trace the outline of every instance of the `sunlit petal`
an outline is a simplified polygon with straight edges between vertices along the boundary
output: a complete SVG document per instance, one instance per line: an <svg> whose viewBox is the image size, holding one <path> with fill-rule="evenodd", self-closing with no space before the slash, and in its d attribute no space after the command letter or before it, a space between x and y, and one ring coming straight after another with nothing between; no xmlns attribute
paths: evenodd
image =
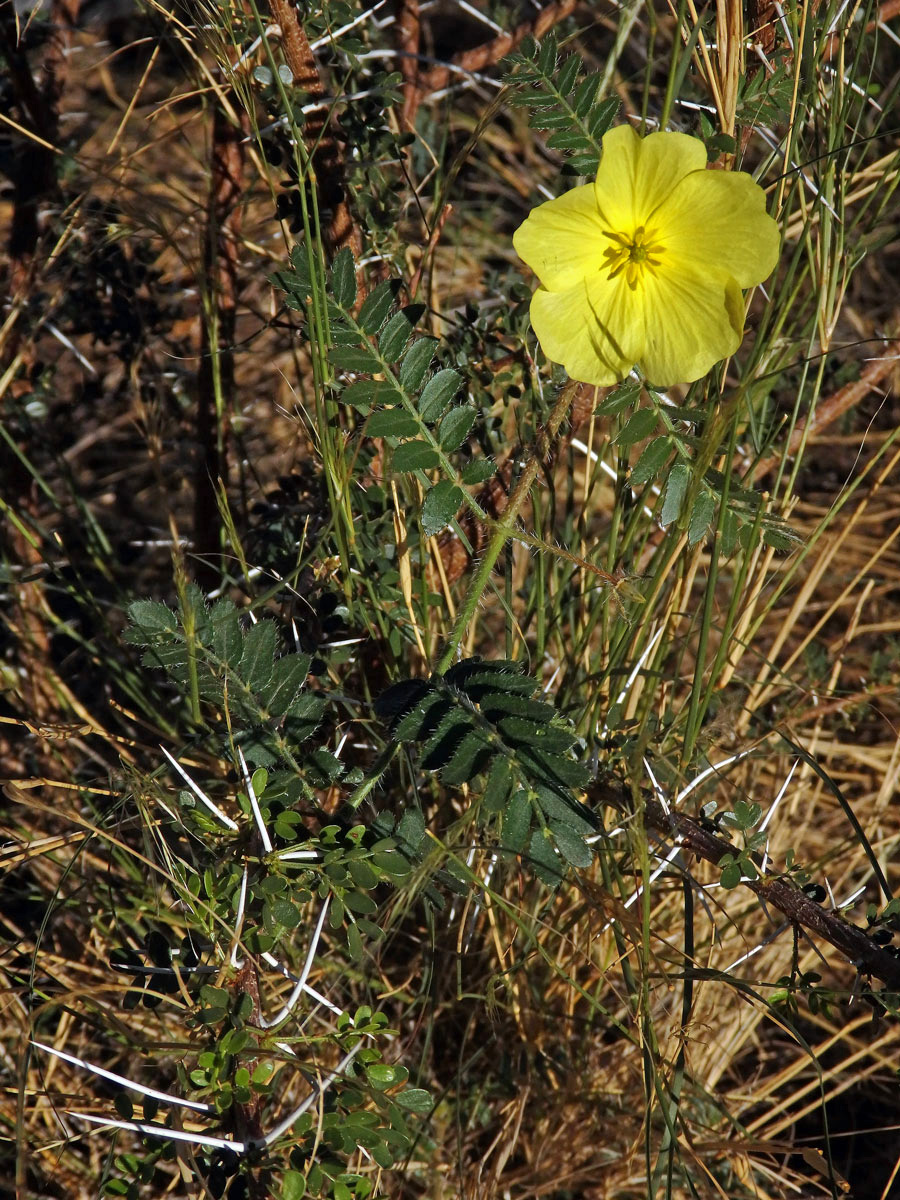
<svg viewBox="0 0 900 1200"><path fill-rule="evenodd" d="M698 139L679 133L653 133L641 139L631 126L624 125L610 129L602 139L603 152L595 183L596 200L608 227L627 232L647 223L654 211L669 195L674 187L688 174L705 169L707 158L705 147Z"/></svg>
<svg viewBox="0 0 900 1200"><path fill-rule="evenodd" d="M513 243L517 253L533 270L544 287L554 290L566 290L589 273L595 272L602 263L602 253L610 243L603 236L604 227L597 206L592 185L583 185L535 208L513 235Z"/></svg>
<svg viewBox="0 0 900 1200"><path fill-rule="evenodd" d="M547 358L564 365L572 378L599 385L612 384L638 364L651 382L662 386L693 382L737 349L743 336L744 304L740 289L761 282L775 268L779 247L778 226L767 214L762 189L746 174L707 170L704 142L682 134L655 133L641 139L629 125L605 133L601 160L594 187L581 187L537 208L514 236L515 247L543 282L531 302L532 325Z"/></svg>
<svg viewBox="0 0 900 1200"><path fill-rule="evenodd" d="M642 290L646 329L644 348L637 364L651 383L663 387L700 378L716 363L734 353L743 338L744 305L740 290L732 276L704 263L695 265L686 262L676 271L661 272L647 281Z"/></svg>
<svg viewBox="0 0 900 1200"><path fill-rule="evenodd" d="M686 260L710 262L731 274L742 288L762 282L774 270L779 254L780 236L777 224L766 212L764 193L748 174L740 172L705 171L693 173L682 179L659 207L653 218L653 225L669 251Z"/></svg>
<svg viewBox="0 0 900 1200"><path fill-rule="evenodd" d="M640 294L628 287L622 275L610 281L607 271L601 271L564 291L550 291L539 287L531 301L531 318L533 329L547 357L562 364L572 378L590 384L607 386L624 378L641 355L644 344L644 314Z"/></svg>

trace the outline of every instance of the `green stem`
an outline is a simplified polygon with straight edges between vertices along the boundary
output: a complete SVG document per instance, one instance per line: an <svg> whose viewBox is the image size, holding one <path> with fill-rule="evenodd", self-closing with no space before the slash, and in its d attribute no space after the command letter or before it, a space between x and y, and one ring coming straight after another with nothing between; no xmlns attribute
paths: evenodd
<svg viewBox="0 0 900 1200"><path fill-rule="evenodd" d="M573 381L564 387L549 417L545 428L538 433L534 449L510 497L507 507L496 524L485 554L474 575L446 646L434 670L434 674L440 675L450 666L489 580L491 572L504 546L513 533L515 521L530 492L542 464L570 408L579 384ZM362 782L347 799L349 808L357 809L376 786L399 748L398 742L391 740L387 745Z"/></svg>
<svg viewBox="0 0 900 1200"><path fill-rule="evenodd" d="M538 433L535 448L524 469L496 526L485 553L475 572L446 645L434 669L434 674L443 674L452 663L488 583L491 573L504 546L512 534L517 517L529 494L542 464L558 431L570 408L579 384L571 380L562 390L543 430Z"/></svg>

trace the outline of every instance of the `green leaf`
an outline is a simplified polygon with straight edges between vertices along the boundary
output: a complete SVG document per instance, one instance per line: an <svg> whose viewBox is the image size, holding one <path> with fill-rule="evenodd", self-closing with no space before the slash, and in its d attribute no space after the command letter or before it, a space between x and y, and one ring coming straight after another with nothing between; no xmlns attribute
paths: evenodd
<svg viewBox="0 0 900 1200"><path fill-rule="evenodd" d="M445 784L452 786L458 786L468 781L481 771L493 750L484 733L479 730L473 730L466 734L453 753L450 759L441 770L441 776Z"/></svg>
<svg viewBox="0 0 900 1200"><path fill-rule="evenodd" d="M174 633L178 630L178 621L175 613L163 603L149 600L138 600L128 606L128 613L132 622L148 632L157 633L165 632Z"/></svg>
<svg viewBox="0 0 900 1200"><path fill-rule="evenodd" d="M401 310L390 319L379 337L378 344L379 350L383 358L388 362L394 362L401 356L411 335L413 327L406 310Z"/></svg>
<svg viewBox="0 0 900 1200"><path fill-rule="evenodd" d="M426 536L433 536L446 527L456 514L463 500L463 491L449 480L441 480L427 493L422 512L423 529Z"/></svg>
<svg viewBox="0 0 900 1200"><path fill-rule="evenodd" d="M666 485L664 501L660 518L661 524L665 527L676 521L681 512L685 496L689 485L691 474L689 467L682 463L676 463L669 473Z"/></svg>
<svg viewBox="0 0 900 1200"><path fill-rule="evenodd" d="M587 76L578 87L572 102L576 114L580 120L585 120L590 112L593 105L602 80L602 73L596 72Z"/></svg>
<svg viewBox="0 0 900 1200"><path fill-rule="evenodd" d="M468 463L461 471L462 482L467 485L478 485L490 478L496 473L497 466L491 459L479 459Z"/></svg>
<svg viewBox="0 0 900 1200"><path fill-rule="evenodd" d="M476 415L474 409L468 406L458 406L450 409L441 422L438 433L438 437L441 447L445 452L449 453L457 449L466 439L474 423Z"/></svg>
<svg viewBox="0 0 900 1200"><path fill-rule="evenodd" d="M656 477L663 468L668 460L672 450L672 442L668 437L662 436L654 439L647 445L632 469L629 482L632 486L637 487Z"/></svg>
<svg viewBox="0 0 900 1200"><path fill-rule="evenodd" d="M575 734L570 730L549 724L539 725L529 720L511 716L499 721L498 728L506 741L528 747L539 748L555 754L565 754L576 740Z"/></svg>
<svg viewBox="0 0 900 1200"><path fill-rule="evenodd" d="M262 620L253 625L245 636L243 652L239 669L240 676L252 692L260 692L266 688L273 675L276 640L276 628L274 622L267 620Z"/></svg>
<svg viewBox="0 0 900 1200"><path fill-rule="evenodd" d="M632 380L626 380L613 389L605 399L595 408L595 416L614 416L635 405L639 402L642 391L642 383Z"/></svg>
<svg viewBox="0 0 900 1200"><path fill-rule="evenodd" d="M396 1064L376 1063L366 1067L366 1074L372 1086L380 1090L385 1090L400 1083L404 1083L408 1077L408 1069Z"/></svg>
<svg viewBox="0 0 900 1200"><path fill-rule="evenodd" d="M366 430L367 434L372 437L413 437L419 430L419 423L402 408L396 407L374 413L367 423Z"/></svg>
<svg viewBox="0 0 900 1200"><path fill-rule="evenodd" d="M688 532L689 545L696 544L705 536L717 509L718 499L715 495L708 491L702 491L697 498L694 508L691 513Z"/></svg>
<svg viewBox="0 0 900 1200"><path fill-rule="evenodd" d="M437 344L436 340L428 337L419 337L409 348L404 356L399 375L399 380L402 387L412 393L418 391L432 362Z"/></svg>
<svg viewBox="0 0 900 1200"><path fill-rule="evenodd" d="M379 360L370 350L359 347L341 346L329 351L329 361L340 370L363 374L370 374L378 372L381 368Z"/></svg>
<svg viewBox="0 0 900 1200"><path fill-rule="evenodd" d="M431 422L437 419L452 400L460 388L462 381L460 374L452 369L444 369L439 371L429 380L424 389L419 400L419 411L424 420Z"/></svg>
<svg viewBox="0 0 900 1200"><path fill-rule="evenodd" d="M599 165L599 156L594 152L587 154L579 154L573 155L566 160L562 167L562 174L569 176L595 176Z"/></svg>
<svg viewBox="0 0 900 1200"><path fill-rule="evenodd" d="M380 328L390 310L399 287L399 280L386 280L380 284L368 295L361 308L357 320L359 325L366 334L374 335Z"/></svg>
<svg viewBox="0 0 900 1200"><path fill-rule="evenodd" d="M220 599L213 607L210 613L210 621L213 629L212 648L213 652L221 662L233 666L240 658L243 643L238 610L230 600Z"/></svg>
<svg viewBox="0 0 900 1200"><path fill-rule="evenodd" d="M589 778L589 771L585 765L565 756L544 752L533 744L529 747L521 746L518 752L523 762L527 762L530 768L538 778L554 787L581 788L585 786Z"/></svg>
<svg viewBox="0 0 900 1200"><path fill-rule="evenodd" d="M527 792L523 789L519 789L513 794L502 820L501 833L501 841L503 848L519 853L524 848L531 824L532 814L532 806Z"/></svg>
<svg viewBox="0 0 900 1200"><path fill-rule="evenodd" d="M598 142L611 126L620 106L619 98L609 98L598 105L591 114L588 125L591 136Z"/></svg>
<svg viewBox="0 0 900 1200"><path fill-rule="evenodd" d="M485 809L488 813L498 813L504 810L512 784L512 773L510 761L505 755L499 754L494 757L483 793L482 802Z"/></svg>
<svg viewBox="0 0 900 1200"><path fill-rule="evenodd" d="M301 654L285 655L275 662L270 684L267 688L264 698L266 708L271 716L278 718L286 713L305 683L309 670L311 660L309 655Z"/></svg>
<svg viewBox="0 0 900 1200"><path fill-rule="evenodd" d="M399 741L416 741L430 735L452 706L451 701L435 689L418 700L412 709L398 721L393 731L394 738Z"/></svg>
<svg viewBox="0 0 900 1200"><path fill-rule="evenodd" d="M299 910L289 900L278 900L273 903L270 910L273 918L277 923L290 929L296 928L300 923L302 918Z"/></svg>
<svg viewBox="0 0 900 1200"><path fill-rule="evenodd" d="M547 139L547 147L551 149L566 150L579 150L584 152L586 148L584 135L577 130L565 129L557 132Z"/></svg>
<svg viewBox="0 0 900 1200"><path fill-rule="evenodd" d="M542 829L534 829L529 845L529 857L537 875L547 886L556 887L561 881L565 867Z"/></svg>
<svg viewBox="0 0 900 1200"><path fill-rule="evenodd" d="M583 838L566 826L552 825L551 830L556 847L564 859L571 865L578 868L586 868L590 866L593 860L593 851Z"/></svg>
<svg viewBox="0 0 900 1200"><path fill-rule="evenodd" d="M569 794L563 795L551 788L539 784L534 787L537 799L547 821L554 826L565 826L581 836L587 836L598 831L599 823L590 809Z"/></svg>
<svg viewBox="0 0 900 1200"><path fill-rule="evenodd" d="M616 444L627 447L650 436L658 425L658 415L655 409L645 408L634 412L615 440Z"/></svg>
<svg viewBox="0 0 900 1200"><path fill-rule="evenodd" d="M392 1098L396 1104L407 1111L418 1113L429 1113L433 1106L433 1100L428 1091L418 1088L408 1088L398 1094Z"/></svg>
<svg viewBox="0 0 900 1200"><path fill-rule="evenodd" d="M732 861L726 864L722 871L721 878L721 884L726 890L731 890L737 887L741 883L742 872L740 863Z"/></svg>
<svg viewBox="0 0 900 1200"><path fill-rule="evenodd" d="M564 60L559 69L556 82L557 88L561 96L567 96L573 89L578 72L582 64L578 55L572 54Z"/></svg>
<svg viewBox="0 0 900 1200"><path fill-rule="evenodd" d="M301 1172L290 1169L284 1172L281 1190L281 1200L302 1200L307 1194L306 1178Z"/></svg>
<svg viewBox="0 0 900 1200"><path fill-rule="evenodd" d="M403 443L396 448L393 455L393 470L402 473L406 473L418 470L426 470L435 467L439 461L439 455L428 444L420 440L414 440Z"/></svg>
<svg viewBox="0 0 900 1200"><path fill-rule="evenodd" d="M351 251L346 247L339 251L334 260L332 271L332 289L335 300L343 309L347 310L351 309L356 300L357 290L354 259Z"/></svg>
<svg viewBox="0 0 900 1200"><path fill-rule="evenodd" d="M365 379L356 381L344 388L341 394L342 402L351 405L366 414L373 405L394 403L400 400L400 396L390 381Z"/></svg>

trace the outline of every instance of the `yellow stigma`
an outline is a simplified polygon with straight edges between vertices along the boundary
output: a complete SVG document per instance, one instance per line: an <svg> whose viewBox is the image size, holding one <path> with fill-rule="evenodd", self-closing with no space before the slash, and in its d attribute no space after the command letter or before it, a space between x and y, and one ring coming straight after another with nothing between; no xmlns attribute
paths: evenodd
<svg viewBox="0 0 900 1200"><path fill-rule="evenodd" d="M636 290L644 268L654 273L660 262L660 258L663 248L656 240L656 232L646 230L644 226L638 226L631 235L604 231L603 236L615 243L602 254L607 261L610 268L608 279L612 279L624 271L627 284L631 290Z"/></svg>

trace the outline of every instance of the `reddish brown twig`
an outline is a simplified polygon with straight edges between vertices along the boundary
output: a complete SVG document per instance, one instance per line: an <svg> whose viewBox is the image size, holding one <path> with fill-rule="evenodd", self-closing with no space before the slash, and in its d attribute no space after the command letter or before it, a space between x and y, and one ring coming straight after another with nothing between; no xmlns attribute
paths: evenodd
<svg viewBox="0 0 900 1200"><path fill-rule="evenodd" d="M404 94L401 118L403 126L408 129L413 129L420 100L419 74L420 30L419 0L401 0L398 11L397 22L397 45L400 56L398 65L404 80Z"/></svg>
<svg viewBox="0 0 900 1200"><path fill-rule="evenodd" d="M284 54L297 86L307 93L311 102L322 102L322 106L310 113L305 128L306 144L311 154L314 177L323 206L330 211L330 217L322 232L329 254L348 246L358 260L362 252L362 240L348 205L343 153L333 131L329 126L329 109L325 102L326 92L306 34L292 5L286 0L270 0L271 12L281 31Z"/></svg>
<svg viewBox="0 0 900 1200"><path fill-rule="evenodd" d="M864 930L850 923L835 911L824 908L788 879L765 876L755 881L742 879L742 884L793 923L830 943L862 974L877 978L893 989L900 988L900 960L869 937ZM734 854L735 847L730 841L707 830L696 819L677 811L667 812L658 801L649 796L643 796L644 818L648 826L664 836L675 836L686 851L717 866L726 854ZM632 797L624 784L614 779L599 780L591 787L590 798L594 803L607 805L625 813L632 811Z"/></svg>
<svg viewBox="0 0 900 1200"><path fill-rule="evenodd" d="M546 6L531 20L521 23L509 33L499 35L487 43L455 55L451 61L455 71L449 66L437 66L419 76L419 88L423 94L444 88L459 71L477 72L497 62L513 50L528 36L539 39L553 27L572 13L580 0L556 0Z"/></svg>
<svg viewBox="0 0 900 1200"><path fill-rule="evenodd" d="M444 574L448 583L456 582L464 574L472 560L480 555L490 535L490 529L467 508L459 518L459 525L470 545L471 551L454 531L448 529L438 537L438 544ZM498 519L506 507L514 464L522 458L524 448L518 445L506 458L492 478L486 482L477 494L476 499L482 510L491 518ZM581 384L576 393L570 412L568 432L559 437L552 450L545 469L550 470L555 462L564 454L572 437L589 418L597 401L594 387ZM494 364L498 371L507 363L506 359Z"/></svg>
<svg viewBox="0 0 900 1200"><path fill-rule="evenodd" d="M887 377L897 366L900 353L900 338L883 343L882 354L868 363L863 369L859 380L847 384L831 395L818 403L811 419L798 422L790 437L785 454L796 455L804 441L819 434L847 411L859 403ZM782 454L773 454L758 463L746 482L748 483L765 475L782 461Z"/></svg>
<svg viewBox="0 0 900 1200"><path fill-rule="evenodd" d="M227 486L227 437L234 392L234 347L238 289L238 251L240 235L245 129L232 123L220 103L214 112L211 175L203 259L205 283L210 299L210 311L201 313L201 345L196 426L198 449L194 495L194 544L199 557L198 578L203 585L212 586L219 576L215 564L219 549L220 521L217 500L217 488Z"/></svg>
<svg viewBox="0 0 900 1200"><path fill-rule="evenodd" d="M865 32L869 33L874 31L878 25L884 23L900 14L900 0L888 0L880 6L878 16L865 25ZM847 30L839 33L832 34L824 49L824 61L828 61L836 55L841 45L847 38Z"/></svg>

